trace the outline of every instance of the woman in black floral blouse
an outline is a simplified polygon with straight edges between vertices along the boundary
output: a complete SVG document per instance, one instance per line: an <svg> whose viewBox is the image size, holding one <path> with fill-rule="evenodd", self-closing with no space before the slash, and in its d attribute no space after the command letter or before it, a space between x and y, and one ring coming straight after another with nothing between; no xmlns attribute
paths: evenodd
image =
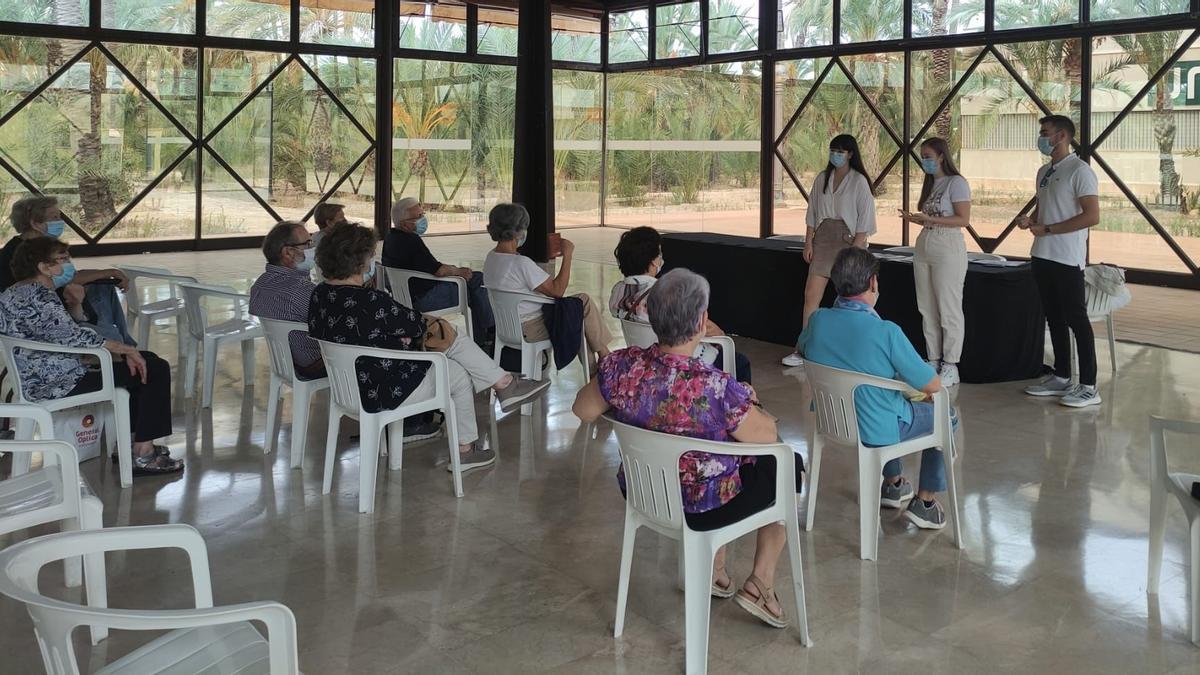
<svg viewBox="0 0 1200 675"><path fill-rule="evenodd" d="M387 293L363 286L373 279L375 272L374 254L376 239L373 230L359 225L348 224L327 230L317 248L316 261L325 281L313 291L309 314L309 335L317 340L397 350L420 350L427 324L421 314L394 301ZM495 461L495 452L480 446L475 416L474 393L494 388L504 411L514 409L544 393L550 381L536 382L516 377L502 370L468 338L460 334L445 353L449 362L450 397L455 408L461 466L464 470L487 466ZM361 359L356 366L363 408L371 413L396 408L412 394L424 395L433 393L434 383L426 375L430 367L429 362L383 359Z"/></svg>

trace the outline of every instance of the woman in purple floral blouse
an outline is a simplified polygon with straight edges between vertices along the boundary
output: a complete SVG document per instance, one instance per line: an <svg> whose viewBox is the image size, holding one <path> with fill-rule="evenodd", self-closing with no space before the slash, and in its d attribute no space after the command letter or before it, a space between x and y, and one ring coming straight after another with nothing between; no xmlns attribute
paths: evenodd
<svg viewBox="0 0 1200 675"><path fill-rule="evenodd" d="M708 322L709 285L703 277L684 269L675 269L661 277L646 297L650 322L660 342L646 349L633 347L613 352L600 361L598 375L578 395L572 410L587 423L608 412L619 421L655 431L715 441L774 443L779 439L774 419L760 408L754 390L693 356ZM774 458L712 454L697 451L683 454L679 463L686 523L694 530L712 530L734 523L772 504L775 499L776 468ZM785 628L788 622L773 589L775 568L787 538L782 525L776 523L759 529L753 572L736 595L737 603L770 626ZM734 583L725 569L725 552L722 547L714 559L712 595L725 599L735 595ZM796 488L800 487L802 462L796 457ZM618 472L618 482L624 492L624 470Z"/></svg>

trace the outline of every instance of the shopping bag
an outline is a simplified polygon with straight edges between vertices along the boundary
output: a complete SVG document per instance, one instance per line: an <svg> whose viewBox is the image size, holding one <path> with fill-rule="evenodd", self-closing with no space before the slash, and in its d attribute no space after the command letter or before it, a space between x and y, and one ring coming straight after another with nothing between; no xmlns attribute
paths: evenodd
<svg viewBox="0 0 1200 675"><path fill-rule="evenodd" d="M92 406L81 406L53 413L54 439L68 442L74 446L80 462L101 456L101 437L104 426L103 420L96 414L96 409Z"/></svg>

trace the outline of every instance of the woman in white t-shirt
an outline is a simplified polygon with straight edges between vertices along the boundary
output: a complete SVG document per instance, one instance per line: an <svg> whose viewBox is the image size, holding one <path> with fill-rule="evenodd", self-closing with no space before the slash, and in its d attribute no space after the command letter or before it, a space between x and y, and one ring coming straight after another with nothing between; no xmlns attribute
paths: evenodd
<svg viewBox="0 0 1200 675"><path fill-rule="evenodd" d="M806 220L807 227L803 255L809 266L804 297L802 327L807 326L808 319L818 308L826 290L834 260L839 252L851 246L866 248L869 236L876 232L875 202L871 182L861 158L858 144L854 136L842 133L830 141L827 168L817 175L810 192ZM803 363L798 350L783 358L783 365L798 366Z"/></svg>
<svg viewBox="0 0 1200 675"><path fill-rule="evenodd" d="M486 255L483 270L484 285L491 289L540 294L556 298L565 297L572 267L574 243L562 238L562 257L557 275L553 277L531 259L519 253L518 249L526 240L530 217L526 209L518 204L502 203L490 210L487 231L497 246ZM612 337L590 296L582 293L572 296L582 300L584 309L584 335L593 358L601 358L609 353L608 345ZM542 305L534 302L521 302L519 309L524 337L532 342L550 339L550 335L542 317Z"/></svg>
<svg viewBox="0 0 1200 675"><path fill-rule="evenodd" d="M954 165L948 144L944 139L933 137L921 143L921 164L925 175L916 213L901 213L904 220L921 225L922 229L916 241L914 260L914 271L918 307L923 317L923 330L929 363L940 373L943 386L951 386L960 382L957 366L962 352L965 325L962 306L963 290L968 262L963 229L970 223L971 197L969 184Z"/></svg>

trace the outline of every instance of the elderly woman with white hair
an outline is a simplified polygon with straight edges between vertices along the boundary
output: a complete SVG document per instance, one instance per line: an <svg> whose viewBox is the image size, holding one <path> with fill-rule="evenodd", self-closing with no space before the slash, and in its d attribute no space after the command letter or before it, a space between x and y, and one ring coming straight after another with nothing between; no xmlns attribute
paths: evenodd
<svg viewBox="0 0 1200 675"><path fill-rule="evenodd" d="M487 287L495 290L536 293L555 298L565 297L571 275L574 243L562 238L562 257L557 275L553 277L531 259L518 253L518 248L525 243L530 222L529 212L521 205L501 202L490 211L487 231L497 246L485 257L483 278ZM593 301L586 293L571 295L583 302L583 331L589 348L597 359L607 355L612 337ZM550 336L538 303L522 302L519 307L524 337L530 341L548 340Z"/></svg>
<svg viewBox="0 0 1200 675"><path fill-rule="evenodd" d="M422 239L428 228L428 221L419 200L406 196L395 203L391 212L392 228L384 227L379 236L383 242L382 263L388 267L422 272L440 277L461 277L467 281L469 307L472 315L475 342L490 354L495 328L494 318L481 273L465 267L458 267L442 263L436 259ZM416 279L410 282L411 295L415 309L421 312L431 312L456 305L458 301L456 285L446 282Z"/></svg>
<svg viewBox="0 0 1200 675"><path fill-rule="evenodd" d="M774 443L779 440L775 420L761 408L754 389L694 356L708 322L709 284L703 277L680 267L663 275L648 292L647 309L658 343L644 349L635 347L615 351L600 361L597 377L579 392L572 410L582 421L591 422L607 411L620 422L664 433L721 442ZM713 530L740 521L775 502L776 468L775 458L688 452L680 457L679 467L686 524L695 531ZM737 604L768 625L783 629L789 622L773 589L776 567L787 538L782 524L776 523L759 528L752 573L737 591L725 567L724 547L715 556L711 594L719 598L735 597ZM795 489L800 490L802 462L796 457ZM623 468L616 477L623 492L625 488Z"/></svg>

